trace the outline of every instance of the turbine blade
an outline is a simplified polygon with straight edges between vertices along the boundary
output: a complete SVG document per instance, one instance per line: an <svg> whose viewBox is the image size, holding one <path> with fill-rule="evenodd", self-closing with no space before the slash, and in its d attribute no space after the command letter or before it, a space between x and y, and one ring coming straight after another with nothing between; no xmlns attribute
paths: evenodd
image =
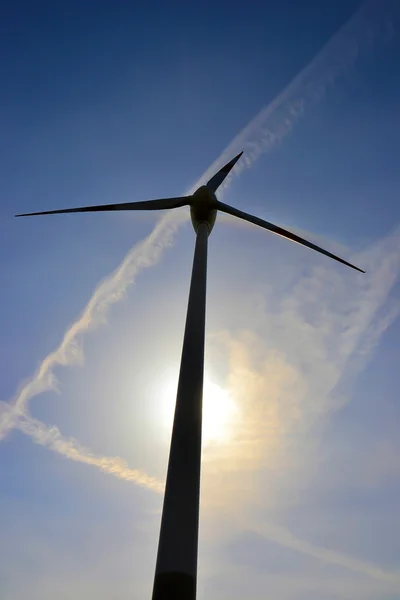
<svg viewBox="0 0 400 600"><path fill-rule="evenodd" d="M206 186L215 193L218 188L223 182L238 160L239 160L243 153L243 150L234 158L223 167L207 182Z"/></svg>
<svg viewBox="0 0 400 600"><path fill-rule="evenodd" d="M19 214L15 215L16 217L27 216L32 216L54 214L65 213L111 211L136 210L158 210L178 208L189 204L190 200L190 196L185 196L183 197L169 198L146 201L114 204L91 206L56 210L30 213Z"/></svg>
<svg viewBox="0 0 400 600"><path fill-rule="evenodd" d="M360 272L365 273L363 270L353 265L337 256L306 240L289 231L257 217L244 212L224 203L217 201L217 210L221 211L239 218L259 226L285 238L314 250L349 267L354 269Z"/></svg>

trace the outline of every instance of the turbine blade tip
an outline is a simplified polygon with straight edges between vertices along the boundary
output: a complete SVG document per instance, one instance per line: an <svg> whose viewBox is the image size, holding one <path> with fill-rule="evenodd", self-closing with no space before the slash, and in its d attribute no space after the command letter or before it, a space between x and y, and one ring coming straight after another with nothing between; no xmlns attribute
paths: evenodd
<svg viewBox="0 0 400 600"><path fill-rule="evenodd" d="M243 150L233 158L230 162L234 164L240 159L244 152Z"/></svg>

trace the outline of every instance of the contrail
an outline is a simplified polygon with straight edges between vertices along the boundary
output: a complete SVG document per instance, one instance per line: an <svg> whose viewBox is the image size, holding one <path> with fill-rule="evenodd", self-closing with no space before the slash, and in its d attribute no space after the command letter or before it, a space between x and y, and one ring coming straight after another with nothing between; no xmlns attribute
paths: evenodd
<svg viewBox="0 0 400 600"><path fill-rule="evenodd" d="M227 178L221 188L226 188L234 177L238 176L244 169L251 167L261 154L266 153L282 141L304 115L306 110L321 101L340 76L348 74L354 67L358 58L370 48L379 39L385 41L394 36L400 14L400 6L397 0L373 0L364 4L328 41L317 55L312 60L271 103L262 109L241 131L210 166L199 181L200 185L204 183L232 156L240 150L244 149L244 156L235 169Z"/></svg>
<svg viewBox="0 0 400 600"><path fill-rule="evenodd" d="M79 318L68 328L58 348L46 356L33 376L22 388L11 403L0 402L0 440L4 438L12 429L16 428L28 435L36 442L72 460L98 467L105 472L153 490L160 490L164 485L140 470L131 469L121 458L97 457L73 439L64 438L57 427L50 427L29 415L28 408L28 401L46 390L57 390L58 385L54 370L57 366L68 366L83 364L83 353L80 343L82 334L95 328L105 322L109 308L124 297L129 286L133 284L137 276L142 270L159 262L165 250L172 245L175 233L187 216L180 213L164 215L159 221L149 236L132 248L118 267L98 285Z"/></svg>
<svg viewBox="0 0 400 600"><path fill-rule="evenodd" d="M357 559L349 555L344 554L322 547L318 546L294 536L291 532L284 528L273 524L268 524L254 532L267 538L277 543L282 546L299 552L330 564L335 564L356 572L360 572L373 578L394 584L400 587L400 572L389 572L371 563Z"/></svg>
<svg viewBox="0 0 400 600"><path fill-rule="evenodd" d="M50 449L74 461L89 465L95 466L105 473L111 474L120 479L133 482L140 486L154 491L158 493L162 493L164 489L164 483L148 475L140 470L130 468L125 460L118 457L111 457L97 456L92 453L73 438L67 438L61 435L57 427L49 427L40 421L31 417L20 417L16 425L19 430L32 437L33 441Z"/></svg>
<svg viewBox="0 0 400 600"><path fill-rule="evenodd" d="M68 328L58 348L46 356L33 376L22 388L11 403L12 410L6 410L5 406L0 414L2 418L0 422L0 439L14 426L17 416L24 415L27 409L27 404L30 399L47 390L57 389L57 380L54 373L54 368L58 366L66 366L79 365L83 363L83 354L80 342L80 336L84 333L93 329L105 322L109 308L124 297L129 286L133 284L136 278L141 271L156 264L161 258L165 250L173 243L174 235L182 222L187 218L185 214L166 214L161 218L149 236L132 248L118 267L98 285L79 318Z"/></svg>
<svg viewBox="0 0 400 600"><path fill-rule="evenodd" d="M400 270L400 226L388 235L359 256L367 267L367 274L355 279L347 277L348 273L336 272L329 266L317 266L300 275L288 292L280 294L276 308L270 296L267 308L261 310L251 330L238 333L222 332L213 335L214 341L221 344L229 362L225 388L237 402L239 418L231 427L231 437L229 443L204 449L202 483L203 510L209 515L235 523L235 528L244 532L251 531L280 545L330 564L335 564L400 588L400 572L386 570L374 564L341 552L322 547L299 538L282 526L253 517L271 499L274 507L279 506L280 498L274 487L274 476L268 478L266 487L255 484L258 479L248 473L279 472L279 483L283 480L284 473L294 473L293 466L303 465L310 447L310 435L332 410L340 408L349 397L336 397L337 385L347 378L350 370L352 378L364 366L380 337L399 314L400 301L387 302L396 285ZM295 437L302 440L294 452L291 443ZM315 457L315 444L310 449Z"/></svg>
<svg viewBox="0 0 400 600"><path fill-rule="evenodd" d="M122 299L141 271L158 263L161 259L165 250L173 244L175 234L186 216L174 213L163 216L149 236L132 248L119 266L99 284L81 315L66 332L58 348L44 359L33 376L10 403L0 402L0 439L5 437L14 427L29 436L36 442L72 460L97 467L104 472L125 480L130 481L159 493L163 490L164 484L140 470L132 469L123 459L95 455L76 440L63 436L58 428L49 426L28 414L29 400L46 390L57 389L57 380L53 370L58 366L69 366L83 364L81 338L84 333L94 329L104 322L112 305ZM339 76L351 69L362 52L372 44L378 32L393 33L393 21L389 19L394 3L381 1L366 4L335 34L318 55L285 89L280 95L257 115L235 138L192 188L190 192L200 185L229 158L244 148L247 160L238 168L238 172L250 166L264 153L269 151L289 133L308 108L320 101ZM400 576L386 572L375 566L324 548L318 547L297 538L286 530L268 525L263 532L265 536L281 545L330 563L337 564L354 571L359 571L378 579L398 583Z"/></svg>
<svg viewBox="0 0 400 600"><path fill-rule="evenodd" d="M5 437L15 426L32 437L35 441L76 460L97 466L120 476L117 466L119 459L103 459L118 462L107 470L102 467L99 458L95 458L76 442L69 443L56 428L50 428L28 414L28 401L45 390L57 389L57 380L54 373L55 367L82 364L84 355L80 344L82 335L105 321L110 307L122 298L141 271L158 263L166 249L173 244L175 234L185 217L175 213L162 217L150 235L132 249L113 273L99 284L80 317L66 332L60 346L43 360L36 372L10 403L0 402L0 439ZM390 0L367 3L334 35L317 56L285 89L279 96L259 113L238 135L196 183L190 191L202 184L226 158L244 148L246 152L245 166L251 166L262 153L269 151L289 132L308 107L321 100L328 88L336 81L338 77L352 68L363 50L371 46L378 33L393 34L394 26L391 18L394 5ZM138 473L137 482L142 485L148 476L132 469L132 473ZM56 444L53 436L60 440Z"/></svg>

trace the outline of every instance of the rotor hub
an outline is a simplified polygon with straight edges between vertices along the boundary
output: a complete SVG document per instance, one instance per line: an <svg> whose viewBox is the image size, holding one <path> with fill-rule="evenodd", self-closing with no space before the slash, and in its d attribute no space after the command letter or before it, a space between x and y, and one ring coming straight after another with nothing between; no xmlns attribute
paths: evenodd
<svg viewBox="0 0 400 600"><path fill-rule="evenodd" d="M190 206L191 219L194 229L196 232L200 223L203 223L207 225L210 234L215 223L217 212L217 200L215 194L206 186L202 186L193 194Z"/></svg>

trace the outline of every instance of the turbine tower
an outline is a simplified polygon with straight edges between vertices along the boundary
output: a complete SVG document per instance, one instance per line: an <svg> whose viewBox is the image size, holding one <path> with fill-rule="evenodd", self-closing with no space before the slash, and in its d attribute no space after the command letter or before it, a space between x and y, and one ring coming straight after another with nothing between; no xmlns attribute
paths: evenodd
<svg viewBox="0 0 400 600"><path fill-rule="evenodd" d="M129 203L74 208L16 215L27 216L63 213L127 210L149 210L168 209L189 206L196 239L187 312L172 434L156 565L152 600L195 600L196 593L201 457L202 418L206 299L206 286L208 238L213 228L218 211L235 216L316 251L360 272L364 271L327 251L285 229L223 203L218 200L215 193L241 156L241 152L192 195L188 196Z"/></svg>

